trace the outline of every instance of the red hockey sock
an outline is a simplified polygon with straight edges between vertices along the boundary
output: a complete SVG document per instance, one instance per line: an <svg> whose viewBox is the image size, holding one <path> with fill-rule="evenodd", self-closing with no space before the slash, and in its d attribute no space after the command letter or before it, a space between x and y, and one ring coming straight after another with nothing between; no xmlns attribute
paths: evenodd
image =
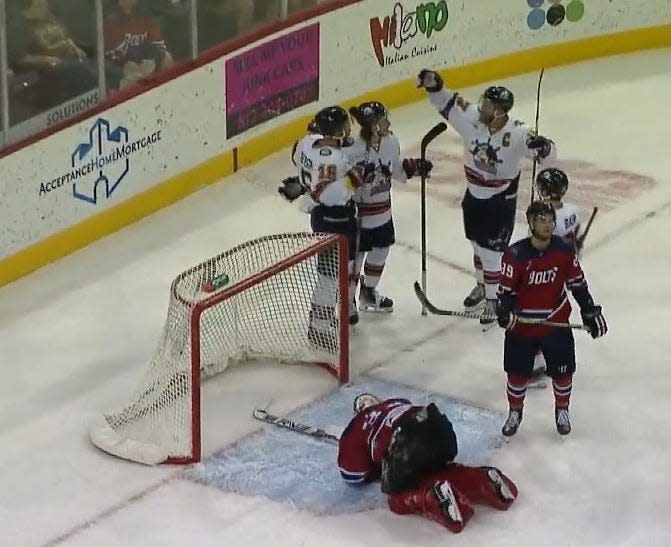
<svg viewBox="0 0 671 547"><path fill-rule="evenodd" d="M555 402L555 406L558 408L568 408L569 406L570 398L572 390L572 374L566 374L553 378L553 387Z"/></svg>
<svg viewBox="0 0 671 547"><path fill-rule="evenodd" d="M522 375L508 373L507 378L507 396L510 409L522 409L523 407L529 378Z"/></svg>

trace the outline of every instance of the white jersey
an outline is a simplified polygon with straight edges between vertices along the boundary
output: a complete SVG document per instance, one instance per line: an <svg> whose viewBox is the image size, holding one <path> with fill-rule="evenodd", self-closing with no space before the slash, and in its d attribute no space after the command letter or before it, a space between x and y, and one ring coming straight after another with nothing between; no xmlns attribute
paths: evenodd
<svg viewBox="0 0 671 547"><path fill-rule="evenodd" d="M407 176L402 166L399 141L395 135L390 133L381 138L379 145L371 147L361 138L356 139L352 145L344 150L354 165L360 162L372 163L376 165L375 177L372 182L364 185L357 189L355 197L358 207L358 215L360 219L362 228L369 229L381 226L390 221L392 217L391 190L391 178L403 183L407 182Z"/></svg>
<svg viewBox="0 0 671 547"><path fill-rule="evenodd" d="M315 134L309 134L295 144L292 158L298 169L298 175L304 185L309 189L300 208L309 212L317 205L334 206L343 206L353 199L354 191L363 183L360 170L353 167L337 139Z"/></svg>
<svg viewBox="0 0 671 547"><path fill-rule="evenodd" d="M555 208L556 216L556 225L553 233L558 236L571 243L575 244L576 238L579 232L580 226L580 219L578 209L575 205L568 203L564 203L561 207Z"/></svg>
<svg viewBox="0 0 671 547"><path fill-rule="evenodd" d="M521 122L509 119L505 126L492 135L488 127L479 121L479 111L476 105L471 105L457 93L445 90L428 94L430 101L434 106L464 140L464 167L470 193L477 199L488 199L507 190L511 184L520 174L520 164L523 157L533 159L536 151L528 148L526 141L533 134L529 126ZM556 157L556 148L553 142L549 156L538 162L551 161Z"/></svg>

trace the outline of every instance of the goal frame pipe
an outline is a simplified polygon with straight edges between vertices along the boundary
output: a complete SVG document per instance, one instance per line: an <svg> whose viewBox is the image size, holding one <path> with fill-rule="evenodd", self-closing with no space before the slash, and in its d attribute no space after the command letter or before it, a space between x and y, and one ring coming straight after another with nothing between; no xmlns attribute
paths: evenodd
<svg viewBox="0 0 671 547"><path fill-rule="evenodd" d="M191 369L190 373L192 398L191 403L192 414L191 419L191 457L170 457L164 462L170 464L189 464L201 461L202 452L201 443L202 439L201 426L201 377L200 370L201 356L200 319L204 311L293 266L335 245L338 249L338 284L341 296L339 312L340 318L339 341L340 345L338 370L324 363L314 363L326 369L342 383L347 383L349 379L349 328L346 320L349 313L349 274L348 243L346 237L342 235L329 234L326 238L259 272L236 283L213 295L194 304L190 316L191 353L190 358ZM176 286L183 277L202 267L204 263L189 270L175 280L171 289L176 298L186 304L192 304L179 297L176 292ZM272 236L266 236L253 241L279 239L286 233ZM253 242L249 242L228 252L235 251ZM215 259L223 256L229 252L218 255Z"/></svg>

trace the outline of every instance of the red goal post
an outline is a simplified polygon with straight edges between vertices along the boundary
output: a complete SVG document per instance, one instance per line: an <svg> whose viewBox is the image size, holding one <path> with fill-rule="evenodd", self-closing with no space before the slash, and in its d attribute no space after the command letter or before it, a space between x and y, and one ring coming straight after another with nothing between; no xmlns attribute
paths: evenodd
<svg viewBox="0 0 671 547"><path fill-rule="evenodd" d="M148 464L198 462L201 458L201 381L224 371L230 363L253 359L317 364L325 368L341 382L347 382L349 373L349 350L348 253L346 237L336 235L313 233L289 233L261 237L242 244L185 271L172 282L167 317L161 337L148 370L126 406L96 418L89 429L90 440L99 448L118 457Z"/></svg>

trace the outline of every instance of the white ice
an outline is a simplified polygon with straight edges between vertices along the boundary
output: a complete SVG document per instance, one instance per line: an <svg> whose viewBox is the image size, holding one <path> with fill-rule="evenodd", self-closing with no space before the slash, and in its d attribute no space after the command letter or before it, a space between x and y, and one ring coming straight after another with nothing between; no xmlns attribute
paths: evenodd
<svg viewBox="0 0 671 547"><path fill-rule="evenodd" d="M551 389L528 393L524 423L518 433L491 460L517 482L521 496L507 514L481 508L462 535L453 535L427 519L395 516L384 509L324 519L266 499L239 496L181 480L173 466L151 468L118 460L91 447L85 431L92 415L125 402L150 359L165 316L170 281L182 270L239 242L263 234L307 229L307 218L275 193L278 180L292 173L286 150L114 235L0 290L0 488L0 546L142 546L455 545L484 546L556 545L671 546L671 396L668 275L671 270L671 197L668 129L671 118L671 50L659 50L549 70L544 78L540 129L557 141L562 158L587 161L602 169L628 171L653 177L657 184L646 193L623 200L598 214L582 260L595 298L603 307L611 332L596 342L584 333L576 332L578 361L572 404L573 433L564 439L555 432ZM392 251L383 286L397 304L393 316L364 318L352 341L352 376L365 371L378 377L449 394L504 413L507 407L501 361L502 335L497 328L483 334L476 322L439 317L421 318L410 284L420 276L418 183L395 189L395 214L399 243ZM204 425L206 455L260 427L249 416L252 407L273 397L276 412L287 412L333 389L333 379L313 366L249 365L230 369L208 387ZM428 291L439 306L456 307L471 287L469 244L462 238L460 212L454 201L464 187L440 188L439 172L430 193ZM439 119L427 101L393 111L393 126L405 148L416 148L420 136ZM537 74L505 80L517 95L516 116L533 124ZM475 99L483 87L463 91ZM568 193L586 198L576 184Z"/></svg>

